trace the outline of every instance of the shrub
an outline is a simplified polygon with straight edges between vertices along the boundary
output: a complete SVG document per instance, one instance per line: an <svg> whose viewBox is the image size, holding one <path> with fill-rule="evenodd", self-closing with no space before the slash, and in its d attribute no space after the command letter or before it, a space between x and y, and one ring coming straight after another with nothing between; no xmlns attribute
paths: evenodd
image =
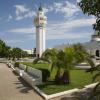
<svg viewBox="0 0 100 100"><path fill-rule="evenodd" d="M19 67L19 62L15 62L14 66L17 67Z"/></svg>
<svg viewBox="0 0 100 100"><path fill-rule="evenodd" d="M44 69L40 68L42 69L38 69L42 71L42 80L43 82L47 82L47 81L50 76L50 71L48 69Z"/></svg>
<svg viewBox="0 0 100 100"><path fill-rule="evenodd" d="M25 72L27 72L28 68L28 66L26 66Z"/></svg>

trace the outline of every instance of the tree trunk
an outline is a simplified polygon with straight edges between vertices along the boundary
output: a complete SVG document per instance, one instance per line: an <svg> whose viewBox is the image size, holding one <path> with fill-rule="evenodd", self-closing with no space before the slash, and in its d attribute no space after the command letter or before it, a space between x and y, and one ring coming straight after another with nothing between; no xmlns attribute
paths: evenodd
<svg viewBox="0 0 100 100"><path fill-rule="evenodd" d="M70 82L70 74L68 70L65 70L62 77L62 83L65 84L69 84Z"/></svg>
<svg viewBox="0 0 100 100"><path fill-rule="evenodd" d="M55 76L55 83L57 84L61 84L62 82L60 72L60 70L58 70L56 75Z"/></svg>

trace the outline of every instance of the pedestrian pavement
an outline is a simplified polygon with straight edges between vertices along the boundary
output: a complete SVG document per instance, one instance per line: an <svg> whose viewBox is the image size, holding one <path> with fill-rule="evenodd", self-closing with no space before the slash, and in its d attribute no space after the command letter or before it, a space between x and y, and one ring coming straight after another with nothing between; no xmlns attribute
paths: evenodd
<svg viewBox="0 0 100 100"><path fill-rule="evenodd" d="M20 76L14 75L14 74L11 69L6 66L6 64L0 63L0 100L45 100L31 87L23 80L19 77Z"/></svg>

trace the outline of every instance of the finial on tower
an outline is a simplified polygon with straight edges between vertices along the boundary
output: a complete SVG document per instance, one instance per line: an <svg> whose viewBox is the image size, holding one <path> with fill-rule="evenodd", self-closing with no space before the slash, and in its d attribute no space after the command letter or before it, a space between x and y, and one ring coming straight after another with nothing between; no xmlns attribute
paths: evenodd
<svg viewBox="0 0 100 100"><path fill-rule="evenodd" d="M41 2L38 10L40 11L44 11L43 10Z"/></svg>

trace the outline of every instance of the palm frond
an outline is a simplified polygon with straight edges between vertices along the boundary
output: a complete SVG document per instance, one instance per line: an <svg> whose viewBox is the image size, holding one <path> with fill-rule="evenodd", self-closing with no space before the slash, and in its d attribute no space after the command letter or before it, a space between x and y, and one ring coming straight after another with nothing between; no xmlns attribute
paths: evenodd
<svg viewBox="0 0 100 100"><path fill-rule="evenodd" d="M33 64L36 64L40 61L44 61L50 63L50 61L48 59L44 58L40 57L42 58L36 58L33 62Z"/></svg>
<svg viewBox="0 0 100 100"><path fill-rule="evenodd" d="M39 60L40 62L41 58L36 58L35 60L34 58L33 64L37 64Z"/></svg>
<svg viewBox="0 0 100 100"><path fill-rule="evenodd" d="M56 68L56 63L53 62L51 65L51 72L55 66Z"/></svg>
<svg viewBox="0 0 100 100"><path fill-rule="evenodd" d="M100 76L100 72L96 73L98 74L95 74L94 78L93 76L93 81L98 77Z"/></svg>
<svg viewBox="0 0 100 100"><path fill-rule="evenodd" d="M96 66L98 71L99 69L100 71L100 64L99 64Z"/></svg>
<svg viewBox="0 0 100 100"><path fill-rule="evenodd" d="M87 72L91 72L98 71L100 68L100 64L98 64L98 65L91 68L86 71Z"/></svg>
<svg viewBox="0 0 100 100"><path fill-rule="evenodd" d="M96 67L95 66L95 63L93 61L90 57L85 57L85 59L87 62L91 67L92 68Z"/></svg>
<svg viewBox="0 0 100 100"><path fill-rule="evenodd" d="M94 99L92 98L100 96L100 81L95 87L91 93L91 94L88 99L89 100ZM98 98L98 100L99 100L99 99Z"/></svg>

